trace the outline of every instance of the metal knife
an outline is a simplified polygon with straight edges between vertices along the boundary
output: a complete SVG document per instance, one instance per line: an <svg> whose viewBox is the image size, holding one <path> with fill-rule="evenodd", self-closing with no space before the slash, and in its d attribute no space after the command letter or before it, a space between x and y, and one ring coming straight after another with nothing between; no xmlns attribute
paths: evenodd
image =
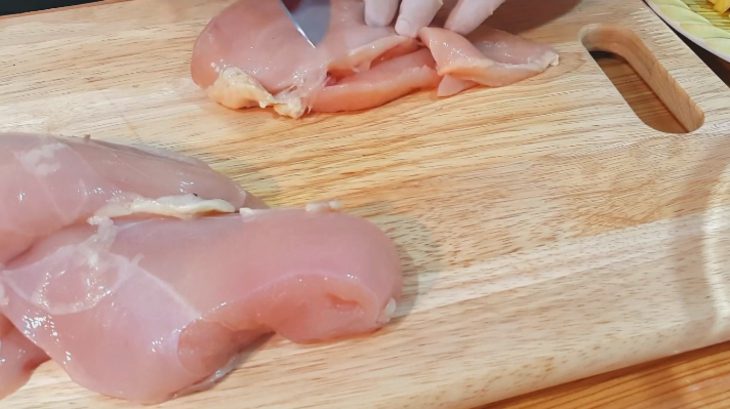
<svg viewBox="0 0 730 409"><path fill-rule="evenodd" d="M317 46L325 36L329 28L331 8L330 0L280 0L292 20L297 27L298 31L304 36L313 47Z"/></svg>

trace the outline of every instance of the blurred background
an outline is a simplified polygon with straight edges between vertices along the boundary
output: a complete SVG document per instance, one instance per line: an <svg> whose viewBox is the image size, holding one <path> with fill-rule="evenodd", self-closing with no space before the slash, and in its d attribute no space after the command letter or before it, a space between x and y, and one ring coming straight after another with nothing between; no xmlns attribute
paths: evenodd
<svg viewBox="0 0 730 409"><path fill-rule="evenodd" d="M10 14L44 9L92 2L96 0L0 0L0 15Z"/></svg>

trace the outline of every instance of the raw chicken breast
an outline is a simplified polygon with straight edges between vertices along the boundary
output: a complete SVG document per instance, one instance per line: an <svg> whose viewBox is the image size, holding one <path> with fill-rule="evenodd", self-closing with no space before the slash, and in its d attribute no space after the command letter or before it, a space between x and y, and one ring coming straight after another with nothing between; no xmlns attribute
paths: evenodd
<svg viewBox="0 0 730 409"><path fill-rule="evenodd" d="M338 112L370 109L419 90L437 88L438 96L451 96L478 85L503 86L535 76L558 62L558 54L550 48L501 31L486 28L471 35L469 40L459 35L475 29L506 0L451 0L408 0L401 2L395 27L386 27L393 19L399 4L398 0L331 0L331 18L325 39L315 48L306 40L291 21L284 7L277 1L238 0L210 21L195 44L191 67L193 79L215 101L228 108L271 107L281 115L298 118L309 112ZM413 38L418 35L437 62L437 70L419 63L424 45ZM446 29L425 27L436 17L438 25L445 21ZM441 11L448 12L448 18L441 17Z"/></svg>
<svg viewBox="0 0 730 409"><path fill-rule="evenodd" d="M272 94L299 85L301 69L316 56L316 51L296 29L288 19L280 1L263 1L244 0L233 3L210 22L199 36L193 50L192 65L192 77L197 84L205 88L212 86L221 72L228 67L236 67L252 76Z"/></svg>
<svg viewBox="0 0 730 409"><path fill-rule="evenodd" d="M0 267L28 249L35 241L67 226L82 222L103 207L111 214L148 211L153 213L180 214L193 210L232 211L242 206L263 207L262 203L200 161L161 151L148 151L84 139L64 138L18 133L12 134L0 134L0 227ZM11 392L25 382L33 369L46 359L46 355L16 330L0 314L0 396ZM0 303L7 296L0 290ZM201 198L220 198L224 199L206 201Z"/></svg>
<svg viewBox="0 0 730 409"><path fill-rule="evenodd" d="M317 209L307 210L244 210L241 214L183 220L164 218L116 221L97 217L98 226L79 225L63 230L36 244L32 250L10 263L0 275L8 297L3 312L64 368L76 382L100 393L144 403L159 402L222 373L239 352L258 337L273 330L296 342L311 342L370 332L382 326L393 312L401 290L399 259L393 244L376 226L353 216Z"/></svg>
<svg viewBox="0 0 730 409"><path fill-rule="evenodd" d="M464 37L452 31L440 28L428 27L421 29L419 35L421 39L431 51L436 62L438 74L444 76L448 75L456 79L473 82L492 87L505 86L528 78L543 72L549 67L558 63L559 56L552 48L532 42L496 29L487 29L476 38L474 44Z"/></svg>
<svg viewBox="0 0 730 409"><path fill-rule="evenodd" d="M379 64L367 71L347 77L335 84L327 86L317 93L312 100L312 110L320 112L355 111L379 106L416 90L433 88L439 83L439 78L434 68L435 64L431 54L425 49L410 54L392 59Z"/></svg>
<svg viewBox="0 0 730 409"><path fill-rule="evenodd" d="M4 316L0 316L0 399L8 395L24 384L29 378L33 370L42 363L48 359L47 355L19 332L15 328Z"/></svg>
<svg viewBox="0 0 730 409"><path fill-rule="evenodd" d="M414 39L396 35L393 28L367 26L364 21L362 0L333 0L328 33L322 42L315 50L297 30L278 1L239 0L211 20L197 40L193 52L191 67L192 79L209 94L210 98L227 107L235 109L257 106L274 108L279 114L296 118L301 116L311 109L310 97L326 84L330 76L337 78L369 69L374 62L399 56L415 51L419 47Z"/></svg>
<svg viewBox="0 0 730 409"><path fill-rule="evenodd" d="M215 172L202 162L160 151L148 151L86 139L70 138L58 138L40 135L18 134L0 134L0 201L2 208L0 215L0 265L23 251L35 240L65 226L83 221L109 202L123 203L140 198L156 199L168 196L195 195L204 199L220 199L231 204L231 212L240 207L260 207L261 203L224 176Z"/></svg>

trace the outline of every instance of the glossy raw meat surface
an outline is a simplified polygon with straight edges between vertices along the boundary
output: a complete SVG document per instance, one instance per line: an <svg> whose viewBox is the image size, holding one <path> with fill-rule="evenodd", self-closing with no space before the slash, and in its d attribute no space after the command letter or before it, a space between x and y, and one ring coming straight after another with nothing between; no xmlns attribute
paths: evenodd
<svg viewBox="0 0 730 409"><path fill-rule="evenodd" d="M454 78L493 87L505 86L534 76L542 72L550 66L558 64L558 55L549 47L533 43L516 36L494 29L487 30L474 44L460 34L441 28L428 27L421 29L419 35L422 41L430 48L437 65L437 70L440 75L448 75Z"/></svg>
<svg viewBox="0 0 730 409"><path fill-rule="evenodd" d="M4 316L0 315L0 399L8 395L24 384L28 379L36 367L48 359L47 355L19 332L15 328Z"/></svg>
<svg viewBox="0 0 730 409"><path fill-rule="evenodd" d="M58 138L39 135L17 134L1 134L0 139L0 239L0 264L5 262L25 250L36 238L44 236L65 226L83 221L108 203L124 203L140 197L154 199L167 196L194 195L204 199L221 199L230 203L236 209L240 207L259 207L258 201L227 178L215 172L202 162L167 152L144 150L80 138Z"/></svg>
<svg viewBox="0 0 730 409"><path fill-rule="evenodd" d="M225 106L235 109L255 106L272 107L283 115L299 117L311 109L310 97L333 79L328 74L339 76L368 69L373 62L384 55L397 56L413 51L417 48L414 39L398 36L392 28L369 27L364 22L361 0L334 0L328 32L319 48L313 48L297 30L278 1L240 0L227 8L207 25L196 42L193 52L191 67L192 78L201 88L206 89L211 98Z"/></svg>
<svg viewBox="0 0 730 409"><path fill-rule="evenodd" d="M144 403L158 402L211 384L232 368L238 353L263 334L276 332L296 342L324 341L374 331L386 323L393 312L401 290L400 263L393 243L374 225L362 219L333 211L334 204L314 204L302 210L273 210L200 161L166 152L132 148L84 139L56 138L42 135L0 134L2 229L3 250L0 268L0 397L22 385L35 367L50 357L61 365L75 381L99 393Z"/></svg>
<svg viewBox="0 0 730 409"><path fill-rule="evenodd" d="M0 268L28 249L35 241L67 226L83 222L101 208L113 203L122 206L136 199L165 197L195 194L202 198L221 198L234 206L262 207L262 203L229 180L199 161L165 152L139 149L79 138L60 138L43 135L14 133L0 135L0 242ZM12 326L4 316L0 315L0 397L9 394L25 382L34 368L47 359L46 355ZM8 295L0 284L0 311Z"/></svg>
<svg viewBox="0 0 730 409"><path fill-rule="evenodd" d="M371 1L366 9L362 0L332 0L328 34L315 49L298 31L279 1L261 2L250 0L239 0L214 17L200 35L193 50L191 71L194 81L205 90L211 99L228 108L271 107L281 115L297 118L309 112L341 112L374 108L416 91L437 88L439 96L450 96L477 85L504 86L536 75L557 63L557 54L549 48L493 29L476 39L474 45L459 33L470 32L505 0L475 1L462 0L456 4L445 25L453 30L422 28L429 24L442 6L442 1L403 1L395 27L387 27L396 2ZM436 75L432 58L412 57L425 46L430 49L438 65ZM415 38L420 35L421 43Z"/></svg>
<svg viewBox="0 0 730 409"><path fill-rule="evenodd" d="M98 392L139 402L159 402L215 375L257 336L274 331L296 342L311 342L370 332L385 324L393 310L401 288L398 256L392 243L374 225L355 217L327 211L283 210L252 210L243 214L185 220L157 219L113 223L108 219L96 227L82 225L68 228L38 243L30 252L13 261L0 276L10 301L3 311L72 376L76 382Z"/></svg>
<svg viewBox="0 0 730 409"><path fill-rule="evenodd" d="M376 107L417 90L434 88L439 83L439 78L435 70L435 64L428 50L420 50L413 53L391 59L381 63L366 71L346 77L337 83L326 87L315 94L312 101L313 110L320 112L328 112L351 111Z"/></svg>

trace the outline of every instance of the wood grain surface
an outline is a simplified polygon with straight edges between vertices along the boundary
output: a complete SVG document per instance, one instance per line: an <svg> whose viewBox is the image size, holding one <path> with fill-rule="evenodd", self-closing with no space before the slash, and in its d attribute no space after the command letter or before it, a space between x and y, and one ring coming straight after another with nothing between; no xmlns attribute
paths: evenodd
<svg viewBox="0 0 730 409"><path fill-rule="evenodd" d="M730 342L619 370L551 388L546 389L485 406L481 409L523 409L544 408L585 409L589 408L678 409L730 408ZM597 61L638 114L645 122L658 129L665 129L669 132L680 132L684 129L659 98L623 58L598 52ZM687 45L730 87L730 65L703 49L686 40Z"/></svg>
<svg viewBox="0 0 730 409"><path fill-rule="evenodd" d="M539 77L503 89L480 89L442 101L425 92L368 112L284 120L263 111L231 112L211 104L190 82L187 72L191 42L204 23L229 1L181 0L137 0L0 20L0 57L6 68L0 72L0 129L90 135L102 139L167 147L202 158L275 205L296 205L333 196L344 201L347 211L371 218L393 236L401 249L406 270L407 294L395 323L371 337L303 348L274 337L250 355L237 371L211 391L180 398L161 407L268 407L468 408L728 340L730 234L730 93L725 85L640 2L612 5L592 0L544 2L525 14L528 1L512 0L496 20L529 37L555 44L563 56L561 66ZM685 135L656 131L640 120L580 43L581 28L600 21L633 29L705 115L701 129ZM0 403L0 408L131 407L123 402L105 399L74 385L54 364L48 364L19 392ZM610 398L626 377L638 380L634 396L667 379L641 367L616 378L593 379L510 402L512 406L565 405L582 401L584 407L640 402ZM689 372L701 368L706 357L728 355L721 347L672 362ZM606 399L587 398L590 392Z"/></svg>

